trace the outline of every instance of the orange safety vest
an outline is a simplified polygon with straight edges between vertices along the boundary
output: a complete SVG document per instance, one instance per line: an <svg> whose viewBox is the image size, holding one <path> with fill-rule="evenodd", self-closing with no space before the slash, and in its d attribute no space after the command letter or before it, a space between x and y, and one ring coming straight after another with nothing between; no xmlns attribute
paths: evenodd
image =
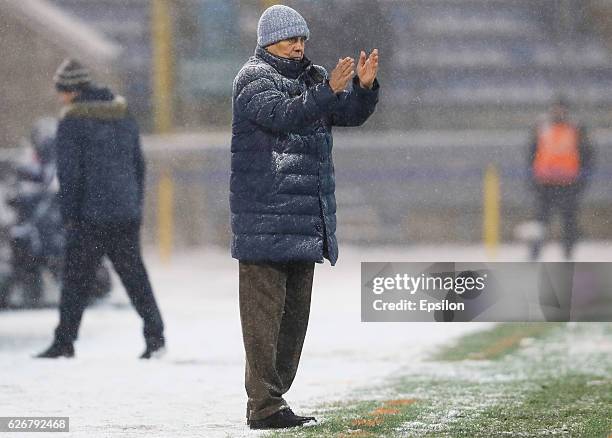
<svg viewBox="0 0 612 438"><path fill-rule="evenodd" d="M567 123L544 124L538 131L538 135L535 158L533 162L533 169L535 178L538 183L546 185L568 185L573 183L577 180L580 170L579 139L579 133L576 127Z"/></svg>

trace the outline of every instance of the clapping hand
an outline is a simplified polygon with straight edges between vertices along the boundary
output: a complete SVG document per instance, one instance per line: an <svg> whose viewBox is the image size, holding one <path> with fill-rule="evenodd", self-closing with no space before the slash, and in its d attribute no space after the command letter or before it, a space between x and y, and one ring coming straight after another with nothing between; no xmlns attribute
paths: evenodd
<svg viewBox="0 0 612 438"><path fill-rule="evenodd" d="M365 51L361 51L359 61L357 67L357 74L360 82L360 86L363 88L371 89L376 78L378 69L378 62L379 60L378 49L374 49L371 53L366 60L366 55Z"/></svg>
<svg viewBox="0 0 612 438"><path fill-rule="evenodd" d="M339 60L336 66L331 73L329 80L329 84L331 88L334 93L339 93L343 91L347 88L348 84L353 77L355 73L355 66L354 61L351 57L347 57Z"/></svg>

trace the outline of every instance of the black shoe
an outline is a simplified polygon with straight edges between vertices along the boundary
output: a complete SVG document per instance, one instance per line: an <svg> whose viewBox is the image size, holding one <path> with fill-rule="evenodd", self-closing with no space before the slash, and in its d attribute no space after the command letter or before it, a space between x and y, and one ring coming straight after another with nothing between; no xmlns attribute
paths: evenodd
<svg viewBox="0 0 612 438"><path fill-rule="evenodd" d="M297 417L289 408L285 408L261 420L251 420L247 423L250 429L256 430L289 428L296 427L301 427L306 421L303 420L304 417Z"/></svg>
<svg viewBox="0 0 612 438"><path fill-rule="evenodd" d="M74 357L74 348L71 343L67 343L53 342L53 344L46 350L39 354L33 357L38 358L51 358L53 359L62 357L69 358Z"/></svg>
<svg viewBox="0 0 612 438"><path fill-rule="evenodd" d="M166 352L165 345L165 339L157 339L152 341L147 341L146 350L141 354L140 359L144 359L159 358L163 356Z"/></svg>
<svg viewBox="0 0 612 438"><path fill-rule="evenodd" d="M287 408L296 418L300 419L303 423L307 423L312 421L317 422L316 418L315 417L307 416L301 416L297 415L289 408Z"/></svg>

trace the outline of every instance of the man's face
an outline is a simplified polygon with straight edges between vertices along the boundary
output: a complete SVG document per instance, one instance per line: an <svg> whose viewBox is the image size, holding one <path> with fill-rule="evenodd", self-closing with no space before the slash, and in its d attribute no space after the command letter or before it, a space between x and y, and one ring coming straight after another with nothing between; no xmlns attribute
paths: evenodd
<svg viewBox="0 0 612 438"><path fill-rule="evenodd" d="M567 120L569 115L568 113L568 109L564 105L556 104L552 106L551 111L551 116L553 120L554 121L559 122L563 122Z"/></svg>
<svg viewBox="0 0 612 438"><path fill-rule="evenodd" d="M63 105L68 105L73 102L74 99L78 96L78 92L74 91L72 92L58 92L58 97L60 101Z"/></svg>
<svg viewBox="0 0 612 438"><path fill-rule="evenodd" d="M298 61L302 60L304 56L305 42L305 37L294 37L289 39L283 40L271 45L265 48L272 54L278 57L290 59Z"/></svg>

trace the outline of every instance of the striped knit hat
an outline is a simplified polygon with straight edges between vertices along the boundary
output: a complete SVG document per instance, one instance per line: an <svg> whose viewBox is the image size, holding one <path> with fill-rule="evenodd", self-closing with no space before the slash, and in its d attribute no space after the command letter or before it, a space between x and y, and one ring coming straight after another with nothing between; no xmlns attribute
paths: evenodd
<svg viewBox="0 0 612 438"><path fill-rule="evenodd" d="M57 70L53 78L57 90L61 92L68 92L80 90L91 84L91 77L88 69L75 60L69 58L64 60Z"/></svg>

